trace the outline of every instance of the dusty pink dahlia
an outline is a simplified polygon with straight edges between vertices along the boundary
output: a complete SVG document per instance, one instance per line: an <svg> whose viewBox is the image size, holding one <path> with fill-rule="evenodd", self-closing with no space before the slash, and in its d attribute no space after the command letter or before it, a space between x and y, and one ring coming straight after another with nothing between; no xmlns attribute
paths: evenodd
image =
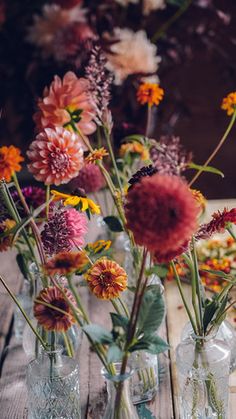
<svg viewBox="0 0 236 419"><path fill-rule="evenodd" d="M29 171L33 173L34 177L39 181L44 182L47 186L52 184L57 185L70 182L68 181L77 176L83 165L83 150L80 143L79 138L76 134L62 128L57 127L53 129L48 128L41 132L31 144L27 154L30 160L30 164L28 166Z"/></svg>
<svg viewBox="0 0 236 419"><path fill-rule="evenodd" d="M138 183L134 184L132 188L128 190L127 201L125 210L128 228L133 232L136 243L144 246L153 253L159 250L163 253L172 252L176 250L188 240L196 229L197 223L198 209L194 199L185 182L178 177L166 175L161 175L157 173L150 177L146 176Z"/></svg>
<svg viewBox="0 0 236 419"><path fill-rule="evenodd" d="M38 104L39 109L36 113L34 117L38 130L49 127L52 128L59 126L68 126L72 123L85 135L93 133L96 129L96 125L93 121L95 114L94 106L89 92L90 88L89 81L84 78L79 78L72 72L67 72L62 79L56 75L49 88L45 88L43 98L39 99Z"/></svg>
<svg viewBox="0 0 236 419"><path fill-rule="evenodd" d="M79 247L84 245L84 237L87 232L88 228L88 222L85 214L79 212L73 208L63 209L54 209L43 229L41 236L44 248L46 253L51 256L60 252L72 250L75 246Z"/></svg>
<svg viewBox="0 0 236 419"><path fill-rule="evenodd" d="M103 176L98 166L94 164L87 164L83 166L83 167L80 171L78 176L72 180L70 186L74 189L82 189L84 190L86 194L93 192L97 192L98 191L105 186L105 181Z"/></svg>

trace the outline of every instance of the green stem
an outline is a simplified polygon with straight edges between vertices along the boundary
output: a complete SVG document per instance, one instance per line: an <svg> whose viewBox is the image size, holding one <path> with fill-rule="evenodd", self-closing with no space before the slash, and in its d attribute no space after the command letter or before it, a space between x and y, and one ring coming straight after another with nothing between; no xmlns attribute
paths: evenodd
<svg viewBox="0 0 236 419"><path fill-rule="evenodd" d="M223 145L229 134L234 124L236 117L236 109L233 114L229 124L223 136L220 140L218 144L214 150L206 161L203 165L203 167L197 171L197 172L190 182L189 185L189 187L191 187L195 181L196 181L203 171L205 167L207 167L212 160Z"/></svg>
<svg viewBox="0 0 236 419"><path fill-rule="evenodd" d="M68 356L72 358L73 356L74 355L72 346L68 337L66 333L64 332L62 332L63 337L65 344Z"/></svg>
<svg viewBox="0 0 236 419"><path fill-rule="evenodd" d="M121 195L123 194L123 190L120 178L119 173L116 162L112 147L111 143L110 136L106 128L104 126L104 131L107 144L111 158L112 162L115 172L117 180L121 194Z"/></svg>
<svg viewBox="0 0 236 419"><path fill-rule="evenodd" d="M123 298L118 297L118 301L119 301L124 311L125 314L129 319L130 315L128 308L122 299Z"/></svg>
<svg viewBox="0 0 236 419"><path fill-rule="evenodd" d="M47 204L46 209L46 217L48 221L49 213L49 208L50 192L50 185L46 185L46 200Z"/></svg>
<svg viewBox="0 0 236 419"><path fill-rule="evenodd" d="M201 291L200 286L200 280L198 268L197 254L196 251L195 240L196 239L192 238L192 251L194 268L195 280L196 287L196 291L198 298L199 315L200 321L200 333L202 336L204 331L203 318L202 299Z"/></svg>
<svg viewBox="0 0 236 419"><path fill-rule="evenodd" d="M152 108L148 103L147 112L147 119L145 133L145 137L147 137L151 134L150 130L151 128L152 112Z"/></svg>
<svg viewBox="0 0 236 419"><path fill-rule="evenodd" d="M117 313L120 315L122 315L122 313L119 306L113 298L112 300L110 300Z"/></svg>
<svg viewBox="0 0 236 419"><path fill-rule="evenodd" d="M192 305L194 310L196 321L197 328L199 333L200 333L200 329L201 325L200 324L200 320L197 306L196 297L196 280L194 268L193 263L190 257L189 257L185 254L183 254L183 258L188 265L190 270L191 280L192 301Z"/></svg>
<svg viewBox="0 0 236 419"><path fill-rule="evenodd" d="M75 286L73 284L71 277L68 277L68 283L70 290L71 290L74 297L78 306L78 307L82 314L85 321L85 322L89 324L89 319L87 314L81 302L78 292L76 290Z"/></svg>
<svg viewBox="0 0 236 419"><path fill-rule="evenodd" d="M232 227L230 226L229 225L226 229L234 240L235 242L236 240L236 236L234 232L233 231Z"/></svg>

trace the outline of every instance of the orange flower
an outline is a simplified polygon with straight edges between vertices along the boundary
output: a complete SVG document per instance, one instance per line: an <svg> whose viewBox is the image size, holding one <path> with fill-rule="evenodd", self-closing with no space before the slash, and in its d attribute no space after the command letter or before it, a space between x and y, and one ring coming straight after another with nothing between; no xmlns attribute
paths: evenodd
<svg viewBox="0 0 236 419"><path fill-rule="evenodd" d="M232 92L228 94L227 97L224 98L222 102L221 109L225 110L227 111L227 115L232 115L236 110L236 92Z"/></svg>
<svg viewBox="0 0 236 419"><path fill-rule="evenodd" d="M40 325L44 327L45 330L52 331L64 332L68 330L72 325L75 321L73 316L73 312L68 302L63 293L64 292L68 299L75 305L75 301L71 293L68 289L64 288L63 292L55 286L43 289L39 294L34 303L34 315ZM48 305L52 306L54 307L49 307Z"/></svg>
<svg viewBox="0 0 236 419"><path fill-rule="evenodd" d="M85 159L85 162L89 164L94 163L96 163L97 160L102 160L103 158L104 157L108 155L108 152L104 149L106 148L102 147L98 149L94 149Z"/></svg>
<svg viewBox="0 0 236 419"><path fill-rule="evenodd" d="M206 200L202 193L198 190L194 189L190 189L191 192L197 204L203 213L205 211L206 207Z"/></svg>
<svg viewBox="0 0 236 419"><path fill-rule="evenodd" d="M10 219L7 219L0 223L0 235L1 235L8 232L9 231L16 225L16 223L15 221ZM8 235L1 238L0 236L0 252L8 250L11 246L12 237L12 233Z"/></svg>
<svg viewBox="0 0 236 419"><path fill-rule="evenodd" d="M92 293L97 297L101 299L108 300L113 299L119 297L120 292L124 291L127 287L127 275L124 269L114 261L109 260L104 257L96 261L94 265L88 270L85 276L88 282L89 287Z"/></svg>
<svg viewBox="0 0 236 419"><path fill-rule="evenodd" d="M140 85L137 92L137 101L142 105L148 104L151 108L154 105L158 106L159 104L162 100L164 95L164 91L158 84L154 83L148 83L148 82Z"/></svg>
<svg viewBox="0 0 236 419"><path fill-rule="evenodd" d="M69 274L81 269L88 264L88 259L85 252L83 251L79 251L81 252L70 252L72 253L65 252L61 252L59 253L48 261L44 267L45 271L48 275L52 275L56 274L65 275Z"/></svg>
<svg viewBox="0 0 236 419"><path fill-rule="evenodd" d="M20 153L21 153L19 149L11 145L11 146L7 147L7 146L0 147L0 179L4 178L9 183L14 172L18 172L22 169L21 168L20 162L24 161L24 159L21 155Z"/></svg>
<svg viewBox="0 0 236 419"><path fill-rule="evenodd" d="M139 154L142 160L148 160L149 158L149 152L147 148L142 144L137 141L134 141L134 142L122 144L120 150L120 155L122 158L125 154L130 153L135 154Z"/></svg>

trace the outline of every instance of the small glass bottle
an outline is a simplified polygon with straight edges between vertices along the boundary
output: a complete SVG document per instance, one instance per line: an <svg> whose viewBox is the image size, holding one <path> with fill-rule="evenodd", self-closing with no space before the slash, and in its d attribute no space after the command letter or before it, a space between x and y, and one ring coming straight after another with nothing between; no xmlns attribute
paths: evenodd
<svg viewBox="0 0 236 419"><path fill-rule="evenodd" d="M112 365L114 365L115 371L114 375L108 373L104 367L102 370L102 374L106 381L108 395L108 399L106 409L104 414L103 419L138 419L138 415L136 409L132 403L130 391L130 379L133 373L130 367L127 367L127 371L124 375L120 375L121 363L116 363Z"/></svg>
<svg viewBox="0 0 236 419"><path fill-rule="evenodd" d="M79 371L77 363L72 359L66 356L61 355L62 348L58 347L53 351L46 351L42 349L39 357L28 364L27 375L28 403L29 413L29 419L81 419L81 414L79 392Z"/></svg>
<svg viewBox="0 0 236 419"><path fill-rule="evenodd" d="M228 347L224 342L217 340L213 334L206 336L197 336L192 334L179 344L176 350L176 363L178 372L179 386L179 397L180 415L181 419L227 419L228 390L230 355L230 351Z"/></svg>
<svg viewBox="0 0 236 419"><path fill-rule="evenodd" d="M158 388L158 359L157 355L151 354L144 351L139 351L133 353L130 358L130 364L134 372L131 378L131 396L133 404L137 404L149 401L153 399L157 392Z"/></svg>

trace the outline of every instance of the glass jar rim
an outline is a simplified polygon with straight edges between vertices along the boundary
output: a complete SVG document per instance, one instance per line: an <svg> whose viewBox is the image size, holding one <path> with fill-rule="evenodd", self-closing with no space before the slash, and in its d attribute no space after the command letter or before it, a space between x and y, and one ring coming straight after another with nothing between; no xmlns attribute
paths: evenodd
<svg viewBox="0 0 236 419"><path fill-rule="evenodd" d="M108 380L110 381L117 382L122 382L131 377L132 376L134 371L133 370L130 366L127 366L125 374L119 374L121 367L122 363L120 362L116 362L112 364L115 368L116 375L115 373L114 375L107 371L106 366L102 367L101 372L102 376Z"/></svg>

